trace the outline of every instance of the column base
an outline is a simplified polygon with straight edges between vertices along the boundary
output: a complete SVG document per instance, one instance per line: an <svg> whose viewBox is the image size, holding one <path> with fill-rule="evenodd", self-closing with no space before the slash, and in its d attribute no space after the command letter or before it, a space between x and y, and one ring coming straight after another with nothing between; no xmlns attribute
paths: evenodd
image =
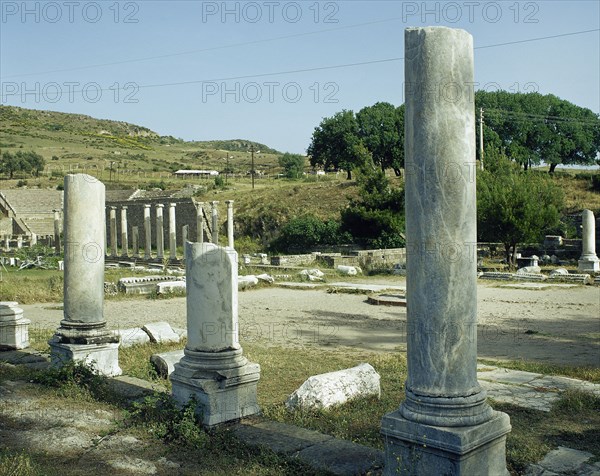
<svg viewBox="0 0 600 476"><path fill-rule="evenodd" d="M28 327L30 323L30 320L22 318L11 321L0 321L0 350L19 350L29 347L28 331Z"/></svg>
<svg viewBox="0 0 600 476"><path fill-rule="evenodd" d="M596 258L596 259L591 258L587 259L583 258L578 261L578 271L588 273L600 273L600 259Z"/></svg>
<svg viewBox="0 0 600 476"><path fill-rule="evenodd" d="M385 441L385 462L384 475L421 475L426 476L437 474L451 476L469 476L474 474L492 476L507 476L505 443L507 434L511 428L508 414L494 411L491 420L472 426L456 427L445 427L433 426L408 420L398 410L383 417L381 432Z"/></svg>
<svg viewBox="0 0 600 476"><path fill-rule="evenodd" d="M257 400L257 384L260 377L260 365L249 362L241 356L241 349L234 352L218 352L214 353L194 352L185 349L185 355L179 363L175 364L175 370L169 377L172 384L172 395L181 407L186 404L194 397L197 402L196 412L200 417L204 426L209 427L230 421L234 421L260 412ZM206 354L213 354L209 362L201 361L194 358ZM222 364L221 370L215 369L217 362Z"/></svg>
<svg viewBox="0 0 600 476"><path fill-rule="evenodd" d="M82 362L88 364L102 375L109 376L117 376L123 374L118 362L118 351L119 343L89 344L76 344L60 342L60 338L55 335L49 342L51 349L51 365L55 367L60 367L69 361Z"/></svg>

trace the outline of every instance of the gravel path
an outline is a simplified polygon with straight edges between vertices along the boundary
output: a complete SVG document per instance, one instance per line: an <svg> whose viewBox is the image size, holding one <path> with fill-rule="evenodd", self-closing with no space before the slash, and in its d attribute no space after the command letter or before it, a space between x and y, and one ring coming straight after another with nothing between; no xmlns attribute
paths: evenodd
<svg viewBox="0 0 600 476"><path fill-rule="evenodd" d="M554 287L538 290L504 288L497 284L478 283L478 352L480 358L507 359L511 360L522 359L558 364L600 366L600 289L594 286ZM357 294L327 293L325 289L301 290L272 287L239 293L240 338L242 343L249 340L284 346L316 345L325 347L346 346L376 351L388 351L406 348L406 309L367 304L365 295ZM105 317L112 328L139 327L150 322L164 320L173 326L182 328L186 327L185 298L151 300L142 298L133 300L105 301ZM46 303L21 306L34 327L56 328L62 318L61 304Z"/></svg>

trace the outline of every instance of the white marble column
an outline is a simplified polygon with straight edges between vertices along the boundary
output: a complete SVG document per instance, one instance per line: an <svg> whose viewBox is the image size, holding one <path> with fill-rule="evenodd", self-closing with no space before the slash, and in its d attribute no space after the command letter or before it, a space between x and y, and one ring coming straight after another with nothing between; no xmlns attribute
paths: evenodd
<svg viewBox="0 0 600 476"><path fill-rule="evenodd" d="M211 239L213 244L218 245L219 230L218 227L218 201L211 201L211 219L212 235Z"/></svg>
<svg viewBox="0 0 600 476"><path fill-rule="evenodd" d="M151 259L151 204L144 204L144 228L145 240L144 259L148 260Z"/></svg>
<svg viewBox="0 0 600 476"><path fill-rule="evenodd" d="M156 237L157 255L157 259L162 260L164 256L164 239L163 216L163 204L156 204Z"/></svg>
<svg viewBox="0 0 600 476"><path fill-rule="evenodd" d="M585 208L582 213L582 253L578 263L578 269L580 272L591 273L595 273L600 272L600 261L596 254L596 239L595 234L596 228L594 215L592 211Z"/></svg>
<svg viewBox="0 0 600 476"><path fill-rule="evenodd" d="M185 224L182 228L182 233L183 253L183 258L185 261L186 257L186 247L185 245L188 240L189 236L189 225Z"/></svg>
<svg viewBox="0 0 600 476"><path fill-rule="evenodd" d="M23 236L21 235L17 235L17 249L21 249L23 246Z"/></svg>
<svg viewBox="0 0 600 476"><path fill-rule="evenodd" d="M54 218L53 216L54 224L54 245L56 254L61 254L61 244L60 235L61 231L60 222L60 210L56 209L53 210Z"/></svg>
<svg viewBox="0 0 600 476"><path fill-rule="evenodd" d="M118 363L118 337L106 328L106 322L103 315L104 289L104 261L105 251L103 247L105 235L105 189L103 184L93 177L85 174L68 174L64 181L64 318L50 342L52 363L59 366L69 360L84 361L96 367L99 372L108 375L117 375L121 373Z"/></svg>
<svg viewBox="0 0 600 476"><path fill-rule="evenodd" d="M176 203L169 203L169 241L170 259L174 260L177 258L176 253L176 216L175 211Z"/></svg>
<svg viewBox="0 0 600 476"><path fill-rule="evenodd" d="M117 257L118 252L117 249L117 227L116 210L116 206L110 206L109 216L110 234L111 257Z"/></svg>
<svg viewBox="0 0 600 476"><path fill-rule="evenodd" d="M138 258L140 257L139 250L139 229L137 226L133 226L132 229L132 242L133 256L134 258Z"/></svg>
<svg viewBox="0 0 600 476"><path fill-rule="evenodd" d="M127 206L121 206L121 240L122 256L128 256L128 235L127 212Z"/></svg>
<svg viewBox="0 0 600 476"><path fill-rule="evenodd" d="M507 475L505 459L505 438L510 429L508 415L493 411L486 401L486 394L477 382L476 212L475 133L472 36L465 31L442 27L408 28L405 33L405 120L407 280L407 346L408 376L405 387L406 398L398 410L385 416L381 424L386 448L385 475L478 474Z"/></svg>
<svg viewBox="0 0 600 476"><path fill-rule="evenodd" d="M203 205L204 204L200 203L197 205L196 212L197 238L197 242L202 243L204 240L204 216Z"/></svg>
<svg viewBox="0 0 600 476"><path fill-rule="evenodd" d="M228 247L234 249L234 235L233 212L233 206L234 200L226 200L225 202L227 206L227 227L228 243Z"/></svg>
<svg viewBox="0 0 600 476"><path fill-rule="evenodd" d="M4 239L5 245L5 250L8 251L10 250L10 235L5 235Z"/></svg>
<svg viewBox="0 0 600 476"><path fill-rule="evenodd" d="M173 397L182 405L186 403L194 396L198 403L198 411L202 416L204 425L210 426L259 413L256 397L256 388L260 375L260 365L246 361L238 337L238 295L237 254L234 249L219 247L211 243L196 243L186 242L187 308L187 325L188 339L183 358L177 363L171 377Z"/></svg>

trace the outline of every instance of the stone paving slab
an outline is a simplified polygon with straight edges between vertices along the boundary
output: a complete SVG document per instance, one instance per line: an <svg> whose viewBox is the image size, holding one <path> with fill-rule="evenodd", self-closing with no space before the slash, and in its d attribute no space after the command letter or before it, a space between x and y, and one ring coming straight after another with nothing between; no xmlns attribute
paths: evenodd
<svg viewBox="0 0 600 476"><path fill-rule="evenodd" d="M248 420L237 426L234 431L238 438L248 444L254 446L264 446L277 453L282 453L299 459L316 469L327 471L340 476L348 476L362 474L378 474L383 467L383 452L379 450L336 438L311 430L272 421Z"/></svg>
<svg viewBox="0 0 600 476"><path fill-rule="evenodd" d="M288 455L293 455L300 451L312 446L324 443L326 441L334 438L331 436L322 434L318 432L309 430L291 425L266 420L254 422L245 421L235 428L234 432L238 438L247 443L254 446L265 446L277 453L282 453Z"/></svg>
<svg viewBox="0 0 600 476"><path fill-rule="evenodd" d="M561 397L558 392L542 392L527 386L513 385L490 381L479 380L481 387L486 391L488 396L498 402L511 404L544 412L550 412L552 404Z"/></svg>
<svg viewBox="0 0 600 476"><path fill-rule="evenodd" d="M333 283L328 283L328 287L332 287L350 289L360 291L380 292L392 290L406 292L406 286L388 285L366 284L359 283L343 282L335 282Z"/></svg>
<svg viewBox="0 0 600 476"><path fill-rule="evenodd" d="M504 288L539 289L543 289L555 287L564 288L578 287L580 285L574 284L547 284L524 282L522 283L518 283L506 284L499 286Z"/></svg>
<svg viewBox="0 0 600 476"><path fill-rule="evenodd" d="M591 476L596 476L600 475L600 462L589 463L589 460L595 456L590 453L565 447L560 447L550 452L538 463L530 466L524 476L549 476L568 475Z"/></svg>

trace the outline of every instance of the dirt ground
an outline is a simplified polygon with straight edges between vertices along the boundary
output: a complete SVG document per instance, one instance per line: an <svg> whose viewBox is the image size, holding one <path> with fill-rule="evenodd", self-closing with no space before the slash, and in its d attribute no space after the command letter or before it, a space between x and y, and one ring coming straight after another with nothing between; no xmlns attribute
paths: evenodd
<svg viewBox="0 0 600 476"><path fill-rule="evenodd" d="M600 366L600 288L596 286L551 287L540 290L505 288L502 284L479 282L478 287L478 354L480 358L538 361L546 363L581 366ZM406 346L406 308L371 305L364 294L328 293L326 289L304 290L270 287L239 292L239 332L242 345L249 340L283 346L317 346L328 347L345 346L378 351L404 350ZM163 320L178 328L186 328L186 298L151 300L141 296L140 299L105 301L105 316L111 328L141 327L146 323ZM61 304L45 304L21 305L34 327L55 329L62 318ZM404 284L394 279L393 285ZM379 282L369 278L368 283Z"/></svg>

